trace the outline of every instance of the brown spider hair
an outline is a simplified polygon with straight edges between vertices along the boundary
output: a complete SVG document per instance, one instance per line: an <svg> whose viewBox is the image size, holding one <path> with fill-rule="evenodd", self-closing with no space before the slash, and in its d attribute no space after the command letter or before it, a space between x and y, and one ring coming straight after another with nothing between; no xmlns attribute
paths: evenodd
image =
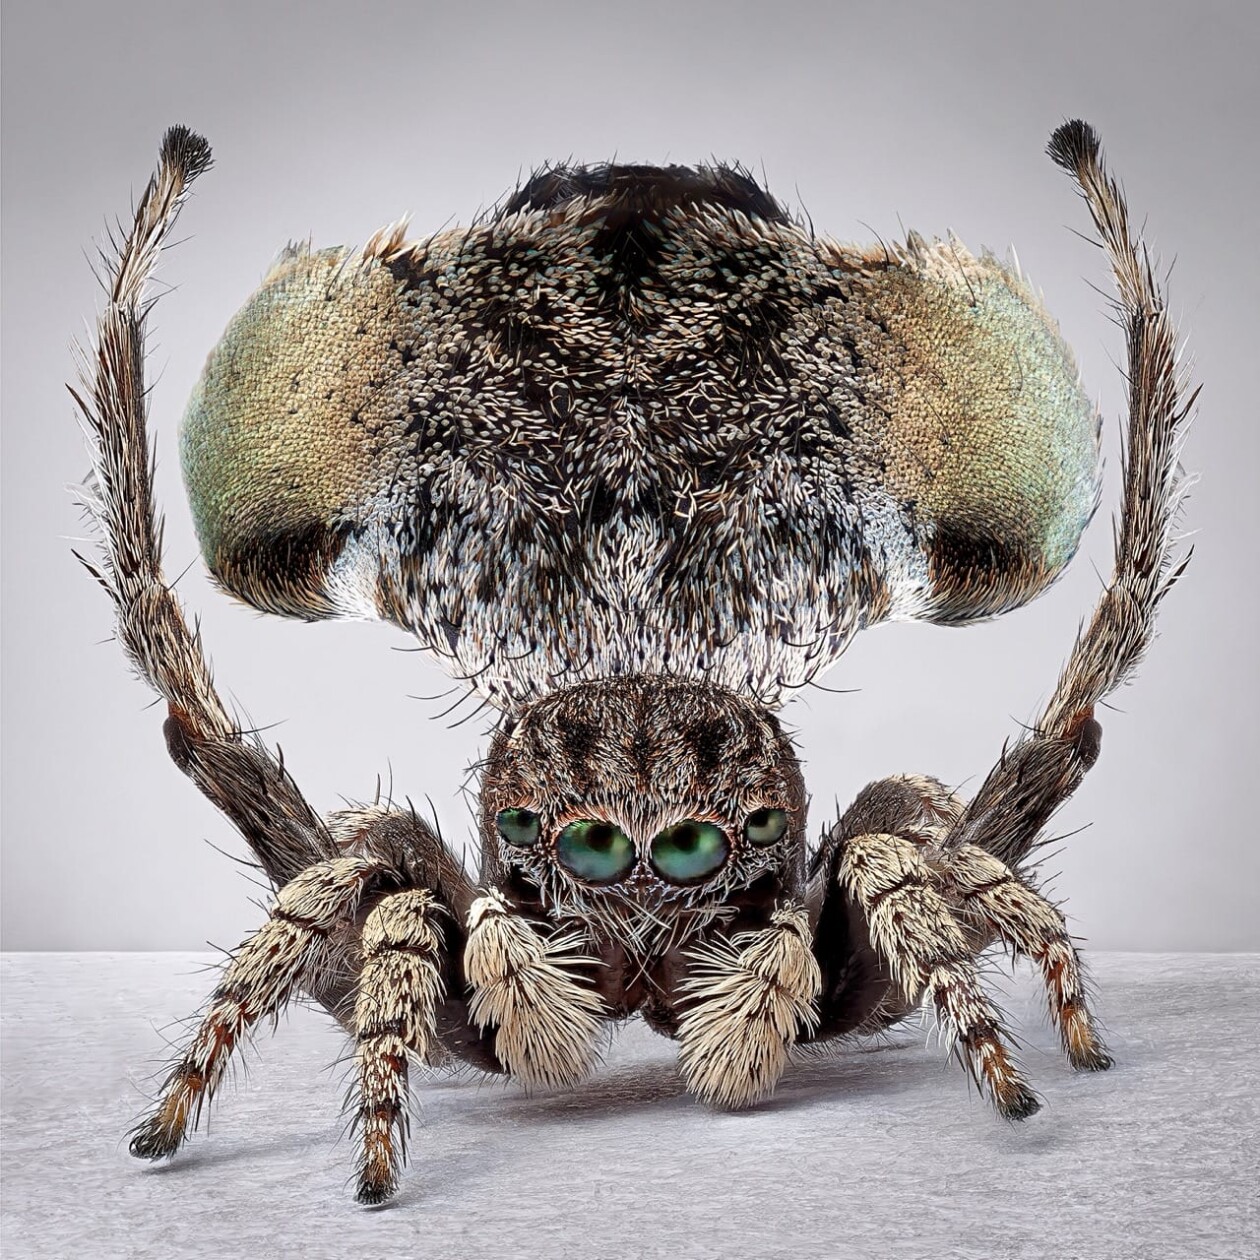
<svg viewBox="0 0 1260 1260"><path fill-rule="evenodd" d="M806 794L796 750L777 717L756 701L721 688L681 678L639 675L580 684L546 696L498 729L483 767L480 802L484 878L526 883L542 891L542 901L576 918L604 920L617 936L647 948L658 914L684 911L691 931L709 920L736 890L753 888L763 876L773 875L780 894L797 893L804 877ZM577 877L557 855L557 841L566 827L583 819L615 825L634 847L633 862L623 877L602 887ZM703 879L676 879L665 874L652 863L652 841L683 821L699 821L721 829L728 849L719 866ZM538 842L522 848L505 842L497 822L505 810L525 810L540 820ZM776 810L786 815L783 832L767 844L750 841L748 821Z"/></svg>

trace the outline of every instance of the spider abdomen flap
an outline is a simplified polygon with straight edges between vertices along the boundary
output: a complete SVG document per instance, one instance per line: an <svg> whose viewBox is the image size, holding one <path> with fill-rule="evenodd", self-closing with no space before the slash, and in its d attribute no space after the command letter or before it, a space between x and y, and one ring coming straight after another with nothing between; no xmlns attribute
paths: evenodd
<svg viewBox="0 0 1260 1260"><path fill-rule="evenodd" d="M258 608L299 617L381 617L407 628L500 707L517 708L565 681L663 671L710 680L773 704L836 659L855 630L885 619L973 620L1021 605L1045 587L1072 555L1095 502L1098 427L1068 351L1027 285L990 256L974 258L955 240L866 250L811 237L738 168L601 167L545 170L485 222L408 244L399 230L381 232L362 252L289 250L236 318L209 360L184 422L183 463L203 547L220 583Z"/></svg>

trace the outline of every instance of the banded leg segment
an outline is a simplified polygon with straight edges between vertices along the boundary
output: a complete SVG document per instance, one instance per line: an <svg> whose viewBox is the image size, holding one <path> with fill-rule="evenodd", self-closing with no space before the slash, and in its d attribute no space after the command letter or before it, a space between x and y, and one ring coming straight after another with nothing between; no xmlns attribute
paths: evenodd
<svg viewBox="0 0 1260 1260"><path fill-rule="evenodd" d="M1014 875L1004 863L976 846L964 845L949 854L945 874L958 896L960 916L986 933L995 935L1040 967L1047 990L1051 1017L1059 1032L1065 1053L1074 1069L1095 1071L1105 1070L1113 1065L1087 1005L1080 957L1070 937L1061 911Z"/></svg>
<svg viewBox="0 0 1260 1260"><path fill-rule="evenodd" d="M387 896L370 912L363 929L364 962L354 1016L356 1034L357 1104L354 1125L361 1137L357 1200L368 1205L382 1203L394 1194L406 1156L409 1051L426 1063L434 1058L437 1047L435 1012L443 997L441 966L443 940L435 918L440 906L426 890L411 890Z"/></svg>
<svg viewBox="0 0 1260 1260"><path fill-rule="evenodd" d="M709 943L691 954L695 964L692 975L682 988L694 1001L679 1025L680 1065L688 1089L712 1105L735 1108L750 1105L771 1094L786 1065L789 1051L801 1031L812 1031L818 1021L817 1002L822 984L820 968L813 955L808 915L803 906L776 910L769 927Z"/></svg>
<svg viewBox="0 0 1260 1260"><path fill-rule="evenodd" d="M151 1160L173 1155L200 1117L203 1107L211 1101L240 1037L262 1018L277 1016L304 978L318 967L324 955L328 931L353 912L375 868L360 858L344 857L314 865L280 889L270 918L256 934L243 943L231 960L192 1041L165 1080L157 1109L137 1127L129 1148L133 1155Z"/></svg>
<svg viewBox="0 0 1260 1260"><path fill-rule="evenodd" d="M872 944L885 961L907 1001L914 1003L926 992L942 1025L957 1038L957 1050L978 1083L986 1086L1000 1114L1010 1119L1023 1119L1040 1109L1006 1042L1000 1016L982 988L966 937L941 894L933 887L935 873L914 841L890 834L869 834L848 838L841 849L837 877L843 891L859 906L867 921Z"/></svg>

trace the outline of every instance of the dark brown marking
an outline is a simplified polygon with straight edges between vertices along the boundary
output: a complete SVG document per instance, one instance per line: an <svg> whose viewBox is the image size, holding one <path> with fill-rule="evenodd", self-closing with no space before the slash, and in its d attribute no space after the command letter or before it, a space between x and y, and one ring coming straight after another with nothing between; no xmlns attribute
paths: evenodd
<svg viewBox="0 0 1260 1260"><path fill-rule="evenodd" d="M773 223L790 226L791 220L781 205L740 166L699 167L604 164L585 167L556 166L539 171L496 212L495 222L523 212L564 209L576 201L592 201L601 207L610 204L660 216L671 208L720 207Z"/></svg>
<svg viewBox="0 0 1260 1260"><path fill-rule="evenodd" d="M1064 737L1074 745L1076 754L1086 769L1092 768L1097 761L1101 751L1102 726L1095 718L1092 706L1076 716L1069 725Z"/></svg>
<svg viewBox="0 0 1260 1260"><path fill-rule="evenodd" d="M400 1017L386 1020L358 1029L357 1038L360 1043L378 1039L385 1036L402 1037L406 1029L405 1021Z"/></svg>
<svg viewBox="0 0 1260 1260"><path fill-rule="evenodd" d="M983 522L960 518L942 518L936 522L925 548L934 598L931 620L939 624L959 624L997 614L1023 604L1047 579L1042 559L1023 540L998 533Z"/></svg>
<svg viewBox="0 0 1260 1260"><path fill-rule="evenodd" d="M965 899L969 899L981 897L1007 884L1015 882L1014 876L1008 873L987 882L964 890L962 894Z"/></svg>
<svg viewBox="0 0 1260 1260"><path fill-rule="evenodd" d="M387 953L415 955L431 960L436 956L437 952L432 946L387 940L372 947L368 952L368 956L375 958Z"/></svg>
<svg viewBox="0 0 1260 1260"><path fill-rule="evenodd" d="M330 616L336 611L326 592L325 575L354 532L353 527L346 524L335 526L312 520L305 524L237 537L218 549L210 560L211 573L227 589L260 610L312 620Z"/></svg>
<svg viewBox="0 0 1260 1260"><path fill-rule="evenodd" d="M328 936L329 929L316 923L308 918L277 906L271 911L272 918L321 936Z"/></svg>
<svg viewBox="0 0 1260 1260"><path fill-rule="evenodd" d="M868 910L873 910L890 897L912 888L922 888L926 886L927 881L922 875L911 873L886 888L882 888L871 895L867 903Z"/></svg>
<svg viewBox="0 0 1260 1260"><path fill-rule="evenodd" d="M197 738L193 727L186 714L172 705L168 707L169 715L162 727L169 755L177 767L187 775L193 762Z"/></svg>

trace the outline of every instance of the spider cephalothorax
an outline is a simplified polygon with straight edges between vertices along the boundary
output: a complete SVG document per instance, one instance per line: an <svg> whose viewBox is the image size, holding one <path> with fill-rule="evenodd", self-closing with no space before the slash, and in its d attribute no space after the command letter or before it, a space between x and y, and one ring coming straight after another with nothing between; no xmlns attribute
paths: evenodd
<svg viewBox="0 0 1260 1260"><path fill-rule="evenodd" d="M589 921L640 958L664 953L663 942L679 945L716 917L732 917L731 897L762 884L769 899L799 894L804 871L805 790L792 745L775 717L756 702L705 683L659 676L630 676L568 688L539 701L495 735L480 783L485 878L514 887L519 897L558 917Z"/></svg>
<svg viewBox="0 0 1260 1260"><path fill-rule="evenodd" d="M481 862L475 879L415 812L386 803L316 815L281 762L229 714L162 572L145 425L145 286L191 181L210 164L204 140L174 127L115 264L81 408L94 437L103 561L92 569L115 601L121 642L166 703L171 756L240 829L277 891L273 914L236 954L131 1146L143 1158L173 1155L214 1093L241 1036L305 991L353 1033L360 1201L378 1204L395 1191L404 1151L409 1064L460 1061L534 1085L570 1085L594 1068L602 1023L637 1012L676 1042L688 1089L712 1104L744 1107L772 1091L795 1045L881 1030L927 1005L1002 1116L1022 1119L1038 1109L976 964L997 943L1039 966L1068 1061L1088 1071L1111 1064L1086 1002L1080 958L1060 911L1037 892L1026 864L1044 826L1099 756L1097 705L1129 676L1153 636L1155 608L1171 584L1179 434L1187 413L1162 294L1090 127L1074 121L1055 132L1049 153L1077 179L1115 273L1130 365L1127 458L1113 576L1041 715L1002 755L970 802L929 776L897 775L868 786L807 854L805 791L796 754L774 710L840 654L856 629L899 617L957 625L1015 608L1046 588L1071 557L1096 501L1097 421L1059 334L1019 275L953 241L858 249L807 232L740 168L562 167L544 170L484 221L412 243L386 228L361 251L289 249L212 352L185 417L183 463L203 551L220 585L260 609L300 617L380 617L404 627L501 714L480 779Z"/></svg>

